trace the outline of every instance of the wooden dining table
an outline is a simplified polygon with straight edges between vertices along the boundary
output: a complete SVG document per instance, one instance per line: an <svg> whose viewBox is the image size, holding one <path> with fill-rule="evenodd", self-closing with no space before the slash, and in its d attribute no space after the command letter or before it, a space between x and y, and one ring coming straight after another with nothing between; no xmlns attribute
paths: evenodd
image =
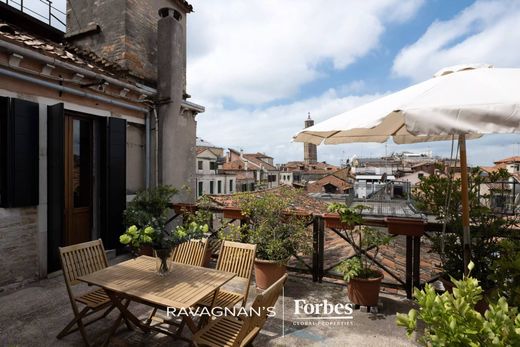
<svg viewBox="0 0 520 347"><path fill-rule="evenodd" d="M110 330L104 345L108 345L110 339L123 320L131 323L147 334L152 329L150 325L140 320L127 308L131 300L157 308L165 309L170 308L178 310L194 307L202 298L213 293L215 298L221 286L222 286L235 277L235 274L218 270L172 262L171 271L161 276L156 271L156 259L148 256L141 256L106 268L79 278L79 280L90 285L95 285L104 289L114 305L120 311L120 315ZM197 328L191 316L182 316L184 321L193 334ZM178 334L178 338L185 339Z"/></svg>

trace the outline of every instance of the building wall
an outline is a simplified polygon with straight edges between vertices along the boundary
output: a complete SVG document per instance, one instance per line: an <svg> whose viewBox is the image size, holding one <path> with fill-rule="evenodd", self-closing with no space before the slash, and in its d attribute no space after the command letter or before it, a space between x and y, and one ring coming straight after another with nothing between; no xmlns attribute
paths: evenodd
<svg viewBox="0 0 520 347"><path fill-rule="evenodd" d="M67 8L67 32L71 33L86 27L90 23L97 23L101 28L101 32L77 38L72 38L72 43L92 51L105 58L119 63L122 68L126 69L137 77L154 85L157 78L157 23L159 19L158 10L164 7L174 8L182 12L175 0L154 0L150 1L134 0L69 0ZM181 23L185 27L186 22L184 18Z"/></svg>
<svg viewBox="0 0 520 347"><path fill-rule="evenodd" d="M293 180L294 180L292 172L281 172L280 175L280 184L291 185L293 184Z"/></svg>
<svg viewBox="0 0 520 347"><path fill-rule="evenodd" d="M11 84L2 84L6 79L0 78L0 96L27 100L39 104L39 203L36 207L14 208L0 208L0 265L0 292L11 287L17 287L47 275L47 106L63 102L66 109L100 117L121 116L131 122L143 121L133 116L122 116L119 108L108 106L104 109L91 107L89 101L72 97L65 94L59 98L31 95L39 92L39 88L32 87L28 84L10 80ZM143 126L129 123L127 140L142 136L135 132ZM131 175L127 178L127 182L136 182L141 180L132 170ZM8 88L13 89L18 86L23 88L24 93L3 89ZM135 160L132 167L137 168L140 164ZM76 101L84 101L84 104L76 103ZM140 165L144 167L144 158Z"/></svg>
<svg viewBox="0 0 520 347"><path fill-rule="evenodd" d="M127 189L127 194L132 194L145 188L145 130L144 126L132 123L129 123L127 129L127 150L126 155L127 165L126 169Z"/></svg>
<svg viewBox="0 0 520 347"><path fill-rule="evenodd" d="M0 208L0 264L0 292L11 287L17 287L24 284L38 279L39 275L39 255L38 220L38 211L36 207L29 207L27 208L16 208L8 209Z"/></svg>
<svg viewBox="0 0 520 347"><path fill-rule="evenodd" d="M197 198L205 194L220 195L229 194L234 194L237 190L237 183L236 176L226 175L221 175L215 174L211 175L201 175L203 174L197 176ZM218 190L218 184L219 180L221 183L221 190L219 194ZM210 187L211 183L209 182L213 182L213 193L211 193ZM202 183L202 190L200 190L200 186Z"/></svg>

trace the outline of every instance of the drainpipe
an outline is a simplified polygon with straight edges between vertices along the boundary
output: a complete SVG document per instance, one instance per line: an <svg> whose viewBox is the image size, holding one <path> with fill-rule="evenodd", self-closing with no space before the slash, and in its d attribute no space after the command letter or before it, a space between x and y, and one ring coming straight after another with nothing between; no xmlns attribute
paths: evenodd
<svg viewBox="0 0 520 347"><path fill-rule="evenodd" d="M152 115L152 111L149 111L145 116L145 185L146 189L150 189L150 181L151 171L150 173L151 165L151 147L150 149L151 141L151 134L150 119Z"/></svg>
<svg viewBox="0 0 520 347"><path fill-rule="evenodd" d="M154 154L155 160L155 186L159 186L159 124L157 111L155 107L154 106L153 110L155 122L155 126L154 130L155 134L155 147L154 151L156 153Z"/></svg>
<svg viewBox="0 0 520 347"><path fill-rule="evenodd" d="M129 109L130 110L146 113L148 112L148 108L133 105L117 100L111 99L101 95L94 94L68 87L56 84L29 76L0 67L0 75L20 80L38 85L47 88L65 93L82 97Z"/></svg>

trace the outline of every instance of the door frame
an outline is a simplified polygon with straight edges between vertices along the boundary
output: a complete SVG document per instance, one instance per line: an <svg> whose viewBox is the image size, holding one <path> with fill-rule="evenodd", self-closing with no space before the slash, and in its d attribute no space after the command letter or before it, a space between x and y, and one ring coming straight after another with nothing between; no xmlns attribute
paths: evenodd
<svg viewBox="0 0 520 347"><path fill-rule="evenodd" d="M77 112L65 110L64 115L64 187L64 217L63 240L65 245L71 244L70 232L73 228L73 214L74 210L73 185L73 140L73 128L74 120L79 120L88 121L90 125L89 138L90 147L89 156L89 169L90 173L89 178L89 206L85 207L79 207L79 209L89 209L89 216L90 228L87 241L92 240L92 233L94 225L93 215L94 217L94 182L93 178L95 169L94 164L95 147L94 140L94 125L95 117Z"/></svg>

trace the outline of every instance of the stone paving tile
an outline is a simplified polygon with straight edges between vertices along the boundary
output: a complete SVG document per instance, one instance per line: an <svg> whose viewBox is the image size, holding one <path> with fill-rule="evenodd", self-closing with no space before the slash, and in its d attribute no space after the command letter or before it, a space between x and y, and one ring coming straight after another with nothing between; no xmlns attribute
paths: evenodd
<svg viewBox="0 0 520 347"><path fill-rule="evenodd" d="M295 300L304 300L308 303L321 303L325 299L331 303L347 303L346 286L330 283L314 283L307 277L291 273L285 289L285 296L279 299L276 306L277 317L269 318L264 328L255 341L255 346L410 346L415 344L406 338L404 330L395 326L395 312L407 312L413 304L401 295L382 294L380 302L379 313L368 313L357 310L353 312L353 319L347 322L341 321L318 320L314 321L316 325L299 325L303 316L295 314ZM55 336L72 317L70 305L62 277L42 280L24 288L0 295L0 346L84 346L79 333L73 333L58 341ZM136 331L129 331L125 326L121 326L111 341L110 346L187 346L188 344L172 340L169 336L159 333L143 334ZM117 318L117 313L113 311L108 317L87 327L87 332L94 346L102 343L111 324ZM132 303L130 309L141 319L146 318L150 309L143 305ZM250 301L254 298L256 290L252 285L250 297ZM184 334L188 339L190 335L186 328Z"/></svg>

